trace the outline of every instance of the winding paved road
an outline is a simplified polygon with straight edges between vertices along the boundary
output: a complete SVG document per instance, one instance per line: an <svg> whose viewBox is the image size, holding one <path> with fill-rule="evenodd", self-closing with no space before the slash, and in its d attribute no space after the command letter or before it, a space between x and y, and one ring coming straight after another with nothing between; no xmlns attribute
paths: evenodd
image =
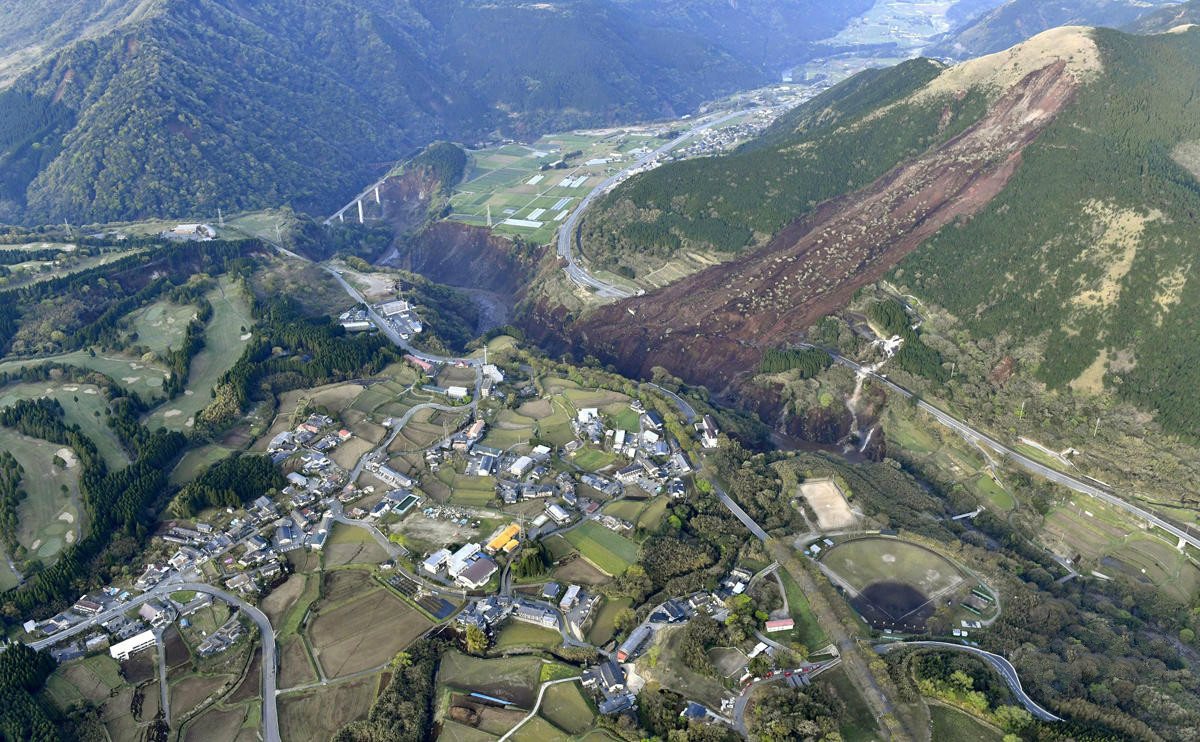
<svg viewBox="0 0 1200 742"><path fill-rule="evenodd" d="M666 396L672 401L680 412L685 416L687 423L692 424L697 417L697 413L691 405L678 395L656 384L649 382L642 382L642 385L652 388Z"/></svg>
<svg viewBox="0 0 1200 742"><path fill-rule="evenodd" d="M29 645L34 649L41 650L87 630L94 626L126 613L131 609L151 600L163 597L178 591L191 591L208 594L238 608L253 621L259 630L263 648L262 671L262 717L264 733L264 742L281 742L275 698L277 661L274 632L265 614L233 595L206 583L182 581L178 579L167 579L149 590L104 612Z"/></svg>
<svg viewBox="0 0 1200 742"><path fill-rule="evenodd" d="M735 728L744 737L748 737L748 732L744 719L745 711L754 689L759 685L783 681L787 680L791 676L799 675L811 679L825 670L835 666L841 662L840 657L829 661L821 663L805 663L800 667L790 670L777 671L770 677L753 679L743 688L735 703L733 718Z"/></svg>
<svg viewBox="0 0 1200 742"><path fill-rule="evenodd" d="M276 700L277 676L277 657L274 630L265 614L233 595L205 583L195 583L185 582L173 588L175 590L188 590L208 594L220 599L238 608L256 624L261 637L263 654L261 663L262 677L261 689L264 742L282 742L279 730L278 716Z"/></svg>
<svg viewBox="0 0 1200 742"><path fill-rule="evenodd" d="M696 126L655 150L637 159L634 163L606 179L585 196L558 231L557 242L558 256L568 262L564 270L572 281L582 287L594 289L598 296L608 299L627 298L635 294L626 289L604 282L590 274L576 259L572 252L572 245L579 221L591 202L613 186L626 178L632 170L641 167L700 133L734 118L746 114L749 110L740 110L700 124Z"/></svg>
<svg viewBox="0 0 1200 742"><path fill-rule="evenodd" d="M1036 718L1043 721L1062 721L1062 719L1041 706L1026 694L1014 666L1004 657L972 646L936 641L910 641L875 645L874 649L881 653L888 652L897 647L917 645L971 653L984 659L997 671L1025 709Z"/></svg>
<svg viewBox="0 0 1200 742"><path fill-rule="evenodd" d="M997 452L1012 459L1026 469L1078 492L1094 497L1115 507L1122 509L1154 526L1163 529L1184 543L1200 549L1200 537L1195 536L1152 513L1082 479L1067 474L1036 461L1005 445L918 397L917 406L931 415L941 424L953 430L969 441L983 444ZM915 396L912 392L881 375L835 353L830 352L835 362L873 379L906 398ZM802 342L799 347L820 347Z"/></svg>

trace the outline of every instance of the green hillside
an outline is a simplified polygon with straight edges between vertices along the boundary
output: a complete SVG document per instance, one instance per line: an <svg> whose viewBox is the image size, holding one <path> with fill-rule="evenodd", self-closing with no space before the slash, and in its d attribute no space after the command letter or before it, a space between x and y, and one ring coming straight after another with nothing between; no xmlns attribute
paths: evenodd
<svg viewBox="0 0 1200 742"><path fill-rule="evenodd" d="M1066 107L1024 151L1013 179L980 213L945 225L887 275L896 288L951 314L959 344L990 337L1051 390L1088 395L1111 393L1154 415L1166 432L1195 440L1200 411L1200 373L1193 360L1200 335L1200 285L1195 278L1195 236L1200 225L1200 31L1139 37L1103 29L1075 34L1086 43L1071 52L1083 81ZM1007 70L1001 58L955 72L967 84L964 95L908 95L939 74L939 65L918 59L885 72L864 73L790 113L754 143L729 156L671 164L631 180L598 203L582 228L583 254L600 266L644 265L647 256L664 261L676 251L696 249L742 253L736 269L749 276L750 248L761 246L806 214L844 213L872 190L868 187L898 163L919 160L979 117L999 92L974 75L986 65L995 72ZM1014 54L1037 67L1053 59L1036 56L1074 42L1067 31L1044 36ZM687 291L696 312L721 302L697 297L721 281L721 267L697 275ZM823 267L798 258L790 272L802 281ZM694 316L667 320L665 313L655 322L714 327ZM639 316L662 310L652 293L639 302ZM813 207L837 196L844 199L817 213ZM589 329L600 328L608 315L601 311Z"/></svg>
<svg viewBox="0 0 1200 742"><path fill-rule="evenodd" d="M983 112L982 101L973 96L952 103L953 125L938 131L943 108L924 104L897 106L869 122L862 119L884 104L898 100L921 88L941 72L941 64L920 58L883 71L875 70L862 73L785 115L756 141L729 156L676 162L634 178L599 202L585 217L581 237L584 253L604 265L635 264L643 254L664 260L683 248L735 253L760 244L822 201L868 184L905 158L919 153L935 140L945 139Z"/></svg>
<svg viewBox="0 0 1200 742"><path fill-rule="evenodd" d="M0 3L0 15L22 33L0 32L0 55L17 55L35 38L42 52L60 47L0 94L0 221L31 223L112 221L154 216L185 217L288 204L301 211L326 214L395 162L437 138L467 141L686 113L706 99L770 79L760 44L748 55L750 32L770 20L806 18L806 24L780 23L794 32L769 32L782 46L820 37L869 2L858 0L827 9L814 0L772 0L741 20L694 2L649 3L621 0L544 3L411 0L237 2L233 0L154 0L123 10L110 4L101 23L88 2L54 2L59 18L27 4Z"/></svg>
<svg viewBox="0 0 1200 742"><path fill-rule="evenodd" d="M1165 429L1194 438L1200 406L1200 371L1194 362L1196 342L1200 340L1200 285L1194 273L1195 239L1200 222L1200 144L1200 31L1139 38L1104 29L1094 34L1102 54L1104 74L1080 90L1077 101L1028 148L1016 177L985 211L972 220L943 230L904 262L894 274L895 282L947 308L974 337L1008 336L1016 347L1031 343L1040 355L1035 374L1052 388L1095 391L1095 379L1145 410L1154 410Z"/></svg>

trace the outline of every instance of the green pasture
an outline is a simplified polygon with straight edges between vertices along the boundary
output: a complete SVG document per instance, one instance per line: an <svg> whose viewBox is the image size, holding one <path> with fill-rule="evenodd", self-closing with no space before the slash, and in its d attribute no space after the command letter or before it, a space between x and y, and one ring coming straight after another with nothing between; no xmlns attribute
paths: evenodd
<svg viewBox="0 0 1200 742"><path fill-rule="evenodd" d="M581 555L598 568L611 576L619 576L638 559L638 546L635 542L608 529L592 521L586 521L579 526L567 532L564 537L580 551Z"/></svg>

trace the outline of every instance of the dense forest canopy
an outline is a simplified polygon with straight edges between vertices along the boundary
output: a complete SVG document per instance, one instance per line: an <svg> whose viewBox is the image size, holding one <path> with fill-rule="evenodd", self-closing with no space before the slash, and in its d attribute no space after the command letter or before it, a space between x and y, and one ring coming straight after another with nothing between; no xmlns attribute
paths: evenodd
<svg viewBox="0 0 1200 742"><path fill-rule="evenodd" d="M749 11L691 0L652 3L641 0L571 0L550 4L424 0L237 2L230 0L168 0L134 9L112 3L103 14L76 0L48 14L41 4L0 3L0 17L57 50L0 93L0 222L101 222L152 216L207 217L214 211L291 205L300 211L326 214L393 163L438 138L473 141L628 120L684 114L711 97L767 82L780 60L763 54L770 48L803 57L807 43L835 32L851 15L870 6L869 0L830 5L818 0L768 0ZM0 31L0 53L20 47L19 40Z"/></svg>

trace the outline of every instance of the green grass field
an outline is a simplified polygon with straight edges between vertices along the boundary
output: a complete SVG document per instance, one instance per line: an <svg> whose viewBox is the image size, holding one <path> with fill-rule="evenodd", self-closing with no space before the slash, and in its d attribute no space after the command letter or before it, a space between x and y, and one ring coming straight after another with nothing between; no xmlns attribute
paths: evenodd
<svg viewBox="0 0 1200 742"><path fill-rule="evenodd" d="M496 637L494 649L498 651L518 647L551 648L561 646L563 637L556 630L513 620L509 620L505 623Z"/></svg>
<svg viewBox="0 0 1200 742"><path fill-rule="evenodd" d="M872 742L879 739L878 730L874 721L874 715L843 669L839 667L822 674L815 682L829 683L847 706L841 722L840 729L844 742ZM935 734L932 739L959 742L957 737L940 737Z"/></svg>
<svg viewBox="0 0 1200 742"><path fill-rule="evenodd" d="M647 504L645 500L637 500L625 499L607 503L602 509L603 513L632 522L634 522Z"/></svg>
<svg viewBox="0 0 1200 742"><path fill-rule="evenodd" d="M663 518L670 503L667 497L655 497L648 500L621 500L607 504L602 510L602 512L633 523L637 528L652 532L657 529Z"/></svg>
<svg viewBox="0 0 1200 742"><path fill-rule="evenodd" d="M884 580L894 580L914 586L927 596L938 592L966 579L959 569L944 557L922 546L892 538L861 538L842 542L825 552L821 562L859 591L872 583Z"/></svg>
<svg viewBox="0 0 1200 742"><path fill-rule="evenodd" d="M573 735L581 734L593 726L596 713L591 704L583 693L578 682L562 683L549 687L546 691L540 711L540 715L555 726Z"/></svg>
<svg viewBox="0 0 1200 742"><path fill-rule="evenodd" d="M165 370L157 365L143 363L139 360L120 356L99 354L92 356L86 351L74 351L74 352L41 358L0 363L0 372L10 372L51 362L75 366L96 371L110 377L127 389L138 392L145 397L161 395L162 381L166 375Z"/></svg>
<svg viewBox="0 0 1200 742"><path fill-rule="evenodd" d="M248 328L253 324L249 309L239 291L228 277L221 277L219 287L205 295L215 309L206 331L204 348L192 359L186 392L152 411L145 422L151 428L162 426L175 430L184 430L191 427L195 415L211 401L210 394L218 379L240 356L249 338L243 327Z"/></svg>
<svg viewBox="0 0 1200 742"><path fill-rule="evenodd" d="M581 449L575 452L573 460L575 464L583 469L590 471L597 471L612 464L618 458L610 452L590 447Z"/></svg>
<svg viewBox="0 0 1200 742"><path fill-rule="evenodd" d="M639 414L625 405L620 405L620 410L613 413L609 413L613 419L613 423L616 429L626 430L629 433L636 433L639 429Z"/></svg>
<svg viewBox="0 0 1200 742"><path fill-rule="evenodd" d="M75 537L81 514L72 503L72 497L76 490L79 467L77 463L73 468L64 469L52 463L61 446L23 436L9 429L0 428L0 447L10 452L20 463L25 473L21 485L28 496L17 507L18 524L17 540L28 552L28 556L48 563ZM6 566L2 570L6 582L11 581L15 586L15 577Z"/></svg>
<svg viewBox="0 0 1200 742"><path fill-rule="evenodd" d="M1000 730L978 721L966 713L944 705L930 703L929 708L932 725L932 739L954 740L958 742L1001 742L1004 736Z"/></svg>
<svg viewBox="0 0 1200 742"><path fill-rule="evenodd" d="M53 398L61 404L64 410L64 419L67 424L76 424L96 445L99 452L110 467L121 468L128 462L115 436L105 423L104 411L107 405L98 388L94 386L59 382L40 382L8 385L0 389L0 407L6 407L22 399Z"/></svg>
<svg viewBox="0 0 1200 742"><path fill-rule="evenodd" d="M571 735L559 729L540 716L535 716L517 729L509 738L515 742L570 742Z"/></svg>
<svg viewBox="0 0 1200 742"><path fill-rule="evenodd" d="M197 307L192 304L177 304L166 299L161 299L131 314L133 329L137 334L137 344L146 346L155 352L164 353L177 347L183 337L187 324L196 317Z"/></svg>
<svg viewBox="0 0 1200 742"><path fill-rule="evenodd" d="M638 546L635 542L603 527L593 521L587 521L565 534L565 538L578 549L584 558L603 571L612 576L620 576L632 564L637 560Z"/></svg>
<svg viewBox="0 0 1200 742"><path fill-rule="evenodd" d="M632 598L626 598L614 599L606 598L594 618L592 625L586 633L585 639L588 643L598 646L602 646L612 639L614 632L614 621L617 614L622 610L632 605Z"/></svg>
<svg viewBox="0 0 1200 742"><path fill-rule="evenodd" d="M226 458L231 454L230 450L216 444L211 444L188 451L171 472L169 483L174 486L180 486L192 481L211 465Z"/></svg>
<svg viewBox="0 0 1200 742"><path fill-rule="evenodd" d="M816 618L813 614L807 598L793 578L784 570L780 568L779 573L788 599L790 615L795 622L795 628L789 633L795 641L802 643L811 650L823 648L829 644L829 640Z"/></svg>
<svg viewBox="0 0 1200 742"><path fill-rule="evenodd" d="M983 473L972 482L972 487L992 505L1001 510L1006 511L1012 510L1016 504L1011 494L998 485L989 474Z"/></svg>

